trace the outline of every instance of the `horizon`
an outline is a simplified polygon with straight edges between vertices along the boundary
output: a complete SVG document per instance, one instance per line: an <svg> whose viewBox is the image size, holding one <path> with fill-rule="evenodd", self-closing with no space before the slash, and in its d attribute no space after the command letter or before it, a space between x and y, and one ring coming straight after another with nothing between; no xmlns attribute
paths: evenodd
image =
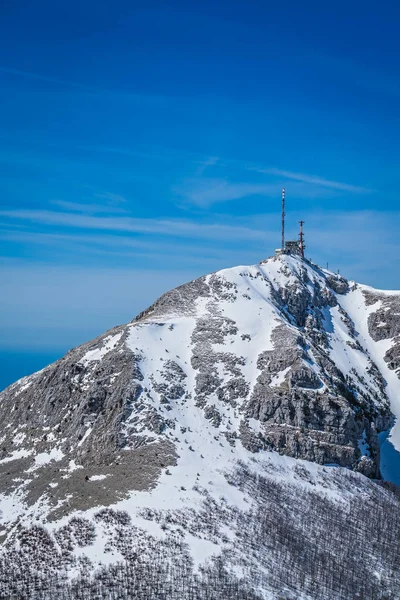
<svg viewBox="0 0 400 600"><path fill-rule="evenodd" d="M2 99L0 149L0 225L1 255L0 348L2 369L0 390L10 377L40 365L46 357L57 357L118 323L127 322L167 290L203 274L238 264L256 264L280 246L281 188L286 188L287 239L297 239L298 220L305 220L306 256L352 280L381 289L400 289L400 277L395 262L400 250L397 192L399 185L399 51L397 37L400 8L389 3L372 3L366 10L341 1L332 6L291 1L283 7L257 0L250 8L241 2L193 3L151 1L145 5L120 0L110 5L73 0L66 6L56 6L49 0L34 5L26 0L4 6L0 30Z"/></svg>

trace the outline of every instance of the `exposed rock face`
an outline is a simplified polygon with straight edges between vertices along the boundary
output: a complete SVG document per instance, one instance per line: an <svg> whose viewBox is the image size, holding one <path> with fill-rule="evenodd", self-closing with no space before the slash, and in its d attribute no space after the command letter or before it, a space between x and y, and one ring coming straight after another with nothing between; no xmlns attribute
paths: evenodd
<svg viewBox="0 0 400 600"><path fill-rule="evenodd" d="M155 483L164 465L176 464L175 446L167 439L158 439L157 444L146 444L146 437L136 435L135 424L145 393L141 384L143 377L140 370L141 357L125 346L127 333L122 326L112 330L97 339L71 351L63 358L37 374L3 392L0 404L0 422L6 424L1 439L0 462L0 491L9 491L23 486L29 503L35 503L52 483L57 483L49 496L49 504L55 506L69 494L64 509L55 511L54 518L72 510L100 504L107 505L134 489L147 489ZM159 435L166 423L157 411L148 412L144 422L149 431ZM85 484L85 478L97 474L106 476L102 487L86 484L92 491L90 498L81 493L80 486ZM26 457L11 459L20 452L20 448L26 449ZM128 428L125 424L134 411L135 416ZM100 360L91 358L99 352L104 354Z"/></svg>
<svg viewBox="0 0 400 600"><path fill-rule="evenodd" d="M393 297L379 297L378 295L377 300L380 304L379 308L374 312L371 313L368 320L369 331L372 338L375 341L394 338L400 335L400 300L397 296Z"/></svg>
<svg viewBox="0 0 400 600"><path fill-rule="evenodd" d="M344 294L348 292L349 290L349 285L346 279L338 275L331 275L326 277L327 285L338 294Z"/></svg>
<svg viewBox="0 0 400 600"><path fill-rule="evenodd" d="M397 338L395 343L386 353L384 358L388 365L389 369L395 370L400 379L400 338Z"/></svg>
<svg viewBox="0 0 400 600"><path fill-rule="evenodd" d="M68 530L57 530L57 544L78 545L89 545L103 525L99 507L115 506L142 492L158 498L161 480L170 497L178 494L183 506L193 491L207 497L216 479L222 490L228 469L244 468L277 452L282 460L291 457L326 465L340 465L373 478L380 478L378 433L389 429L392 419L386 379L400 369L400 294L387 295L367 290L295 257L272 258L257 266L228 269L196 280L167 293L127 325L114 328L97 339L69 352L65 357L36 374L19 381L0 394L0 419L3 426L0 447L0 495L18 505L11 517L4 513L2 535L13 529L21 515L34 514L43 522L56 521L62 517L80 518L76 511L92 511L86 522L73 521ZM353 297L364 306L361 318L353 308ZM114 520L113 507L103 514ZM120 544L118 552L128 552L125 542ZM173 485L174 474L179 473L179 484ZM133 535L127 523L124 535ZM142 512L135 515L143 523ZM45 538L39 530L33 535Z"/></svg>
<svg viewBox="0 0 400 600"><path fill-rule="evenodd" d="M370 412L374 405L367 396L355 395L348 386L343 375L326 357L316 345L311 349L304 337L295 334L284 325L273 330L272 338L275 349L260 354L257 366L261 371L248 402L246 416L257 419L265 429L256 436L243 428L243 443L249 450L274 449L298 458L303 458L324 464L331 462L355 468L374 476L379 473L376 460L379 455L379 446L375 431L375 423L370 421ZM367 436L374 456L359 462L358 442L364 431L368 431ZM377 411L377 415L383 416L385 426L389 426L385 402L383 411ZM318 375L310 366L316 359L319 369ZM280 372L284 374L279 382L275 380Z"/></svg>
<svg viewBox="0 0 400 600"><path fill-rule="evenodd" d="M368 327L371 338L375 341L388 340L393 340L391 347L387 351L384 358L388 365L389 369L395 370L400 379L400 296L396 294L385 295L385 293L374 293L366 290L364 293L368 305L377 307L375 311L370 314L368 320Z"/></svg>

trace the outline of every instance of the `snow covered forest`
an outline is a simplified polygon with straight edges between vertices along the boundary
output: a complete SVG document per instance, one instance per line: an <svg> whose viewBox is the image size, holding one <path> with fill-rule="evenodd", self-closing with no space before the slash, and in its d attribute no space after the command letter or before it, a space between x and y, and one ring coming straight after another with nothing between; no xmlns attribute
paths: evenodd
<svg viewBox="0 0 400 600"><path fill-rule="evenodd" d="M266 598L293 600L301 598L374 599L397 600L400 587L400 502L397 494L348 471L326 469L326 481L344 494L340 501L325 497L318 492L277 482L271 477L256 476L242 465L228 483L251 494L256 506L248 513L230 509L206 496L201 512L194 514L190 512L149 514L148 518L159 523L165 534L163 541L146 534L133 525L128 514L104 508L94 519L106 523L110 531L110 544L121 553L123 561L103 567L93 573L91 563L81 556L79 564L80 575L74 581L66 575L67 567L76 566L75 546L83 547L95 541L94 527L91 522L82 518L71 519L68 525L56 531L53 538L41 525L17 533L18 545L3 556L1 563L0 593L2 598L34 600L57 597L63 600L106 598L112 599L159 600L258 600ZM223 538L225 528L235 532L234 544L205 566L196 565L174 526L190 531L199 541ZM132 539L138 541L132 552ZM307 471L299 474L308 478Z"/></svg>

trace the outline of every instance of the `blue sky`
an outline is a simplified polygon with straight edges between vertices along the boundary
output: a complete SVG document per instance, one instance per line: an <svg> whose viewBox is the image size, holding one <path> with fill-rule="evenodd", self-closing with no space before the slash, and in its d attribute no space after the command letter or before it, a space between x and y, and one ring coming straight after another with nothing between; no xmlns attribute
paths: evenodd
<svg viewBox="0 0 400 600"><path fill-rule="evenodd" d="M400 224L398 207L400 116L399 37L400 7L393 2L290 2L283 3L231 1L211 2L101 2L7 1L1 5L0 44L0 275L3 287L0 302L0 350L8 351L60 352L132 317L164 291L200 274L233 265L254 263L271 254L279 244L280 188L287 188L289 234L296 235L298 218L304 218L309 258L377 287L400 288L398 265Z"/></svg>

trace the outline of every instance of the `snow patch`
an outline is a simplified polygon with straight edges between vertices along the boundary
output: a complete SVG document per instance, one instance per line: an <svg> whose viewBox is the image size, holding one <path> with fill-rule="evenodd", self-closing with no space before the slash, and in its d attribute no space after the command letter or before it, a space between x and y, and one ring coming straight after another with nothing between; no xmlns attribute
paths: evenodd
<svg viewBox="0 0 400 600"><path fill-rule="evenodd" d="M14 450L11 454L11 455L5 458L0 460L0 464L4 464L16 460L24 458L26 458L32 455L32 450L22 449L18 450Z"/></svg>
<svg viewBox="0 0 400 600"><path fill-rule="evenodd" d="M108 336L103 340L103 344L100 348L96 348L87 352L81 359L79 363L87 366L90 362L95 361L99 361L109 352L114 349L120 340L122 336L123 332L113 335Z"/></svg>
<svg viewBox="0 0 400 600"><path fill-rule="evenodd" d="M358 441L358 447L362 456L365 456L370 457L370 453L369 444L367 443L367 439L366 430L364 429L361 437Z"/></svg>
<svg viewBox="0 0 400 600"><path fill-rule="evenodd" d="M43 466L48 464L52 461L60 461L64 457L64 453L58 448L54 448L49 452L44 452L39 454L35 456L35 461L34 465L27 470L27 472L31 472Z"/></svg>
<svg viewBox="0 0 400 600"><path fill-rule="evenodd" d="M88 427L85 433L82 438L78 443L78 447L82 446L82 445L87 438L90 434L92 431L92 426L88 426Z"/></svg>

